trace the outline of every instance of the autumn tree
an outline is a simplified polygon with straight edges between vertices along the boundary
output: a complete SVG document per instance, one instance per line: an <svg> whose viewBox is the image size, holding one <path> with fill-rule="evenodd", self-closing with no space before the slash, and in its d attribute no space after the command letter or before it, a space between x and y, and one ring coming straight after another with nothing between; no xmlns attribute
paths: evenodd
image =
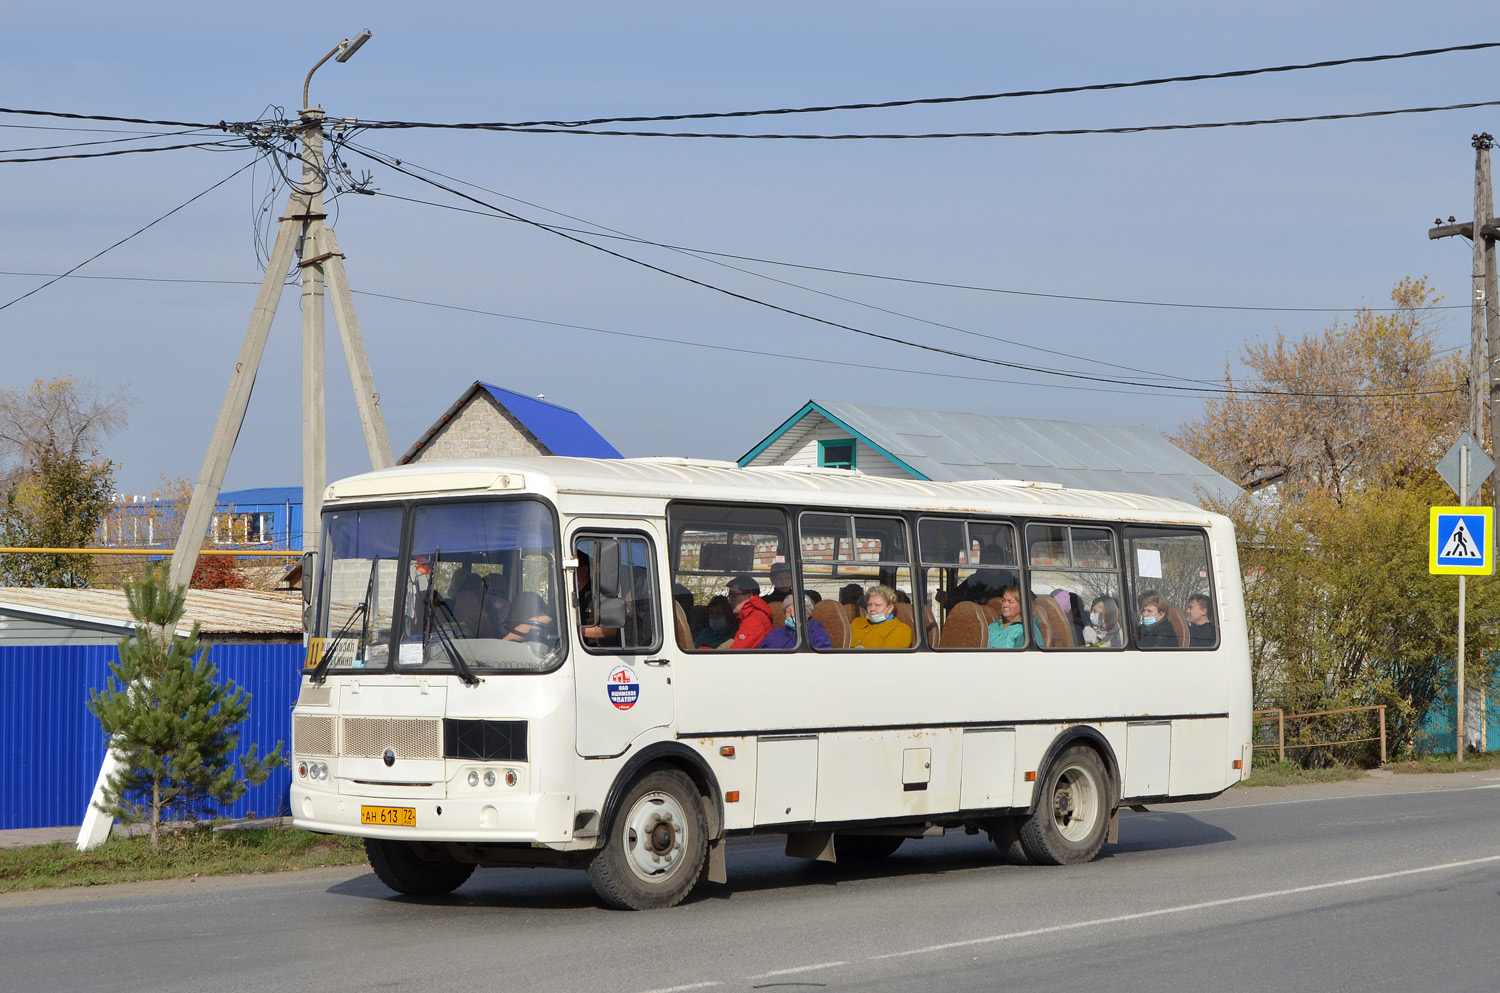
<svg viewBox="0 0 1500 993"><path fill-rule="evenodd" d="M49 382L38 380L26 389L0 389L0 545L11 547L82 547L88 545L109 508L115 465L98 454L103 439L123 427L130 398L122 393L106 394L88 383L60 377ZM29 555L0 555L0 581L11 585L80 587L89 585L92 565L88 556Z"/></svg>
<svg viewBox="0 0 1500 993"><path fill-rule="evenodd" d="M1261 496L1224 509L1236 523L1250 640L1255 706L1297 713L1386 704L1389 736L1396 749L1411 749L1423 721L1451 683L1457 624L1456 591L1450 578L1429 575L1426 544L1429 508L1453 497L1435 473L1435 464L1467 421L1467 369L1462 356L1439 352L1431 339L1433 299L1424 280L1406 279L1395 285L1390 313L1363 312L1318 334L1249 343L1241 359L1254 378L1247 385L1226 377L1226 395L1207 402L1203 418L1183 426L1178 443L1242 486L1274 482ZM1500 596L1486 584L1471 584L1467 621L1471 646L1494 649L1482 639L1500 623ZM1373 728L1348 726L1359 718L1336 716L1302 729L1314 741L1369 737ZM1303 762L1329 761L1328 751L1298 750ZM1490 657L1481 650L1469 662L1481 679Z"/></svg>
<svg viewBox="0 0 1500 993"><path fill-rule="evenodd" d="M1391 293L1394 310L1383 314L1363 309L1350 321L1291 341L1283 333L1274 340L1247 344L1240 360L1251 375L1245 383L1234 379L1226 367L1224 396L1207 401L1203 418L1183 425L1176 441L1191 454L1243 487L1273 481L1285 499L1318 492L1341 504L1358 487L1403 486L1426 477L1467 420L1468 391L1466 362L1461 354L1439 352L1431 338L1433 298L1425 278L1399 281Z"/></svg>

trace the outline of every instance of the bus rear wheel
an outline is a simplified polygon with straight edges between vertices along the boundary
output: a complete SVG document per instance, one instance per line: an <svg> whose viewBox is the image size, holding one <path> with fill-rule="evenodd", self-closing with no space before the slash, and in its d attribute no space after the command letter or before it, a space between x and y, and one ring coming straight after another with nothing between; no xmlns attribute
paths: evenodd
<svg viewBox="0 0 1500 993"><path fill-rule="evenodd" d="M605 903L615 908L640 910L672 907L684 899L699 879L707 857L707 825L701 799L693 782L679 770L658 770L639 779L625 797L611 825L604 845L590 861L587 872L592 886Z"/></svg>
<svg viewBox="0 0 1500 993"><path fill-rule="evenodd" d="M415 896L431 896L449 893L466 881L476 866L453 859L443 847L423 843L384 839L366 838L364 843L370 865L379 879L395 892Z"/></svg>
<svg viewBox="0 0 1500 993"><path fill-rule="evenodd" d="M1103 763L1095 749L1081 745L1074 745L1064 750L1050 765L1040 791L1034 813L1022 822L1019 834L1021 846L1030 862L1040 865L1080 864L1092 860L1102 848L1110 816L1113 792Z"/></svg>

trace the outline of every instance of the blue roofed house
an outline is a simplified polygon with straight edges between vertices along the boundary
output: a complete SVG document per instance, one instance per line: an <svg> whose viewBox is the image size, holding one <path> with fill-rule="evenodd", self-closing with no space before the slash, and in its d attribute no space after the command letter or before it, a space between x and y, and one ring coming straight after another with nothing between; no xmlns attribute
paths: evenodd
<svg viewBox="0 0 1500 993"><path fill-rule="evenodd" d="M811 400L737 461L742 466L791 465L852 469L872 475L939 481L1005 479L1050 482L1085 489L1152 494L1202 505L1207 497L1228 504L1243 494L1239 486L1142 425L1102 425L829 401Z"/></svg>
<svg viewBox="0 0 1500 993"><path fill-rule="evenodd" d="M604 458L622 458L621 454L577 412L545 400L477 381L398 459L400 465L430 459L451 459L545 455Z"/></svg>

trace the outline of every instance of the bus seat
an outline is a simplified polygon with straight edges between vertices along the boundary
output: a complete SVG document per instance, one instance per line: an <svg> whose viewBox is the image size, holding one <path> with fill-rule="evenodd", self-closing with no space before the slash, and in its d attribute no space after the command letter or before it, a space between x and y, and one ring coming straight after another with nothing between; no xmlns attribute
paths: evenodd
<svg viewBox="0 0 1500 993"><path fill-rule="evenodd" d="M1076 648L1072 623L1064 613L1055 599L1049 595L1035 597L1033 603L1033 614L1040 628L1043 646L1049 648Z"/></svg>
<svg viewBox="0 0 1500 993"><path fill-rule="evenodd" d="M674 601L675 630L677 643L680 649L687 651L694 651L694 638L687 617L686 613L681 604Z"/></svg>
<svg viewBox="0 0 1500 993"><path fill-rule="evenodd" d="M916 630L912 605L899 601L894 604L894 612L897 619L908 626L915 634Z"/></svg>
<svg viewBox="0 0 1500 993"><path fill-rule="evenodd" d="M851 623L858 615L859 611L857 605L853 604L840 604L841 610L845 617L847 622Z"/></svg>
<svg viewBox="0 0 1500 993"><path fill-rule="evenodd" d="M979 648L986 647L988 643L988 622L982 608L973 602L966 601L954 605L948 612L942 631L941 642L943 648Z"/></svg>
<svg viewBox="0 0 1500 993"><path fill-rule="evenodd" d="M1174 605L1168 604L1166 618L1173 630L1176 637L1178 647L1188 647L1190 643L1190 629L1183 613Z"/></svg>
<svg viewBox="0 0 1500 993"><path fill-rule="evenodd" d="M849 647L850 635L849 621L839 604L825 599L814 606L811 617L819 623L828 634L833 649L845 649Z"/></svg>

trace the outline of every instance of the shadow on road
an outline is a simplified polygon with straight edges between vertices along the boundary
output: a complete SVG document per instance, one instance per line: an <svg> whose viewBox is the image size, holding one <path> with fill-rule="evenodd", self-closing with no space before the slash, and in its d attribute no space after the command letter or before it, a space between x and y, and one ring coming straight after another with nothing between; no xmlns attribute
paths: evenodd
<svg viewBox="0 0 1500 993"><path fill-rule="evenodd" d="M953 831L942 838L909 839L892 857L823 864L785 856L782 837L768 835L730 839L727 850L728 885L700 885L686 902L726 900L742 894L808 887L832 887L869 880L933 877L968 872L1048 872L1051 868L1008 865L984 834L972 836ZM406 897L392 893L372 873L341 882L327 889L330 894L380 901L394 906L516 910L527 911L598 909L600 904L583 872L539 867L535 869L480 869L452 895L435 898ZM1105 846L1101 860L1138 853L1205 846L1234 840L1234 834L1184 813L1151 812L1144 814L1122 812L1119 843Z"/></svg>

